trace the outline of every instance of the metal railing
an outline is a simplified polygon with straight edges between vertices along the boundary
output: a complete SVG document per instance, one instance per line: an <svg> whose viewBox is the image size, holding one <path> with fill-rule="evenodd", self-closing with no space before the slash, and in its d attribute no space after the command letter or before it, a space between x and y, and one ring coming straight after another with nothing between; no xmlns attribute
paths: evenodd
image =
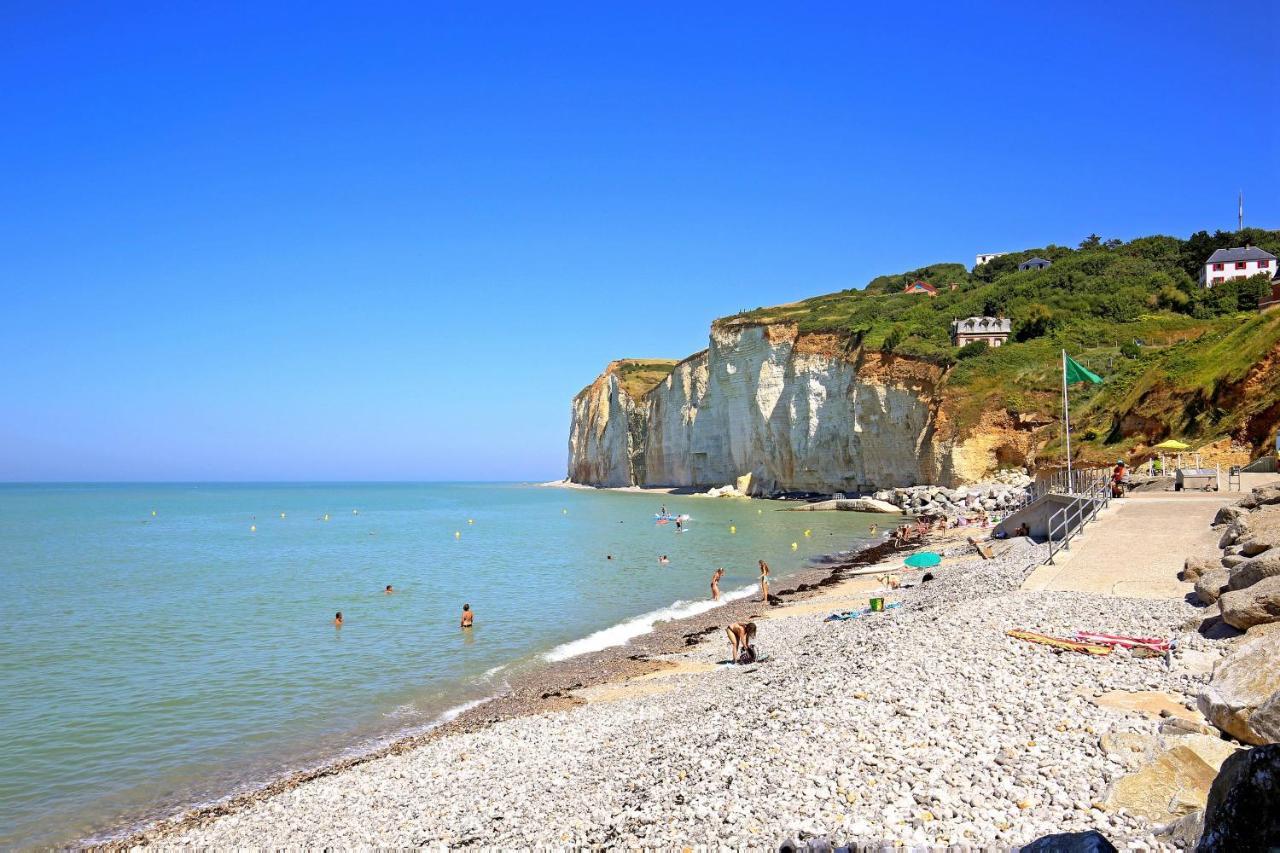
<svg viewBox="0 0 1280 853"><path fill-rule="evenodd" d="M1270 454L1254 460L1240 469L1242 473L1280 473L1280 454Z"/></svg>
<svg viewBox="0 0 1280 853"><path fill-rule="evenodd" d="M1049 553L1046 563L1053 564L1055 555L1061 551L1070 549L1070 541L1109 504L1111 497L1111 483L1107 470L1082 471L1079 485L1083 487L1066 495L1072 499L1070 503L1050 516L1047 526ZM1073 471L1073 486L1076 478Z"/></svg>

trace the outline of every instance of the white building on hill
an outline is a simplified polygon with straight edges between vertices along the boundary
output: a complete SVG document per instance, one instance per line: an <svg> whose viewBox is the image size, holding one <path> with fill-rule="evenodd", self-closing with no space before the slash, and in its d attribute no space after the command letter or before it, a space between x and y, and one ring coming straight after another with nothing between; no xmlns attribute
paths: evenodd
<svg viewBox="0 0 1280 853"><path fill-rule="evenodd" d="M1007 252L997 252L993 253L976 254L975 268L983 265L995 258L1009 253Z"/></svg>
<svg viewBox="0 0 1280 853"><path fill-rule="evenodd" d="M1277 270L1277 257L1256 247L1246 245L1242 247L1236 247L1216 250L1205 263L1200 274L1200 283L1208 289L1232 279L1245 278L1264 273L1274 278Z"/></svg>
<svg viewBox="0 0 1280 853"><path fill-rule="evenodd" d="M982 341L993 347L998 347L1006 342L1011 332L1011 321L1006 318L977 316L953 321L951 331L953 345L960 346L976 341Z"/></svg>

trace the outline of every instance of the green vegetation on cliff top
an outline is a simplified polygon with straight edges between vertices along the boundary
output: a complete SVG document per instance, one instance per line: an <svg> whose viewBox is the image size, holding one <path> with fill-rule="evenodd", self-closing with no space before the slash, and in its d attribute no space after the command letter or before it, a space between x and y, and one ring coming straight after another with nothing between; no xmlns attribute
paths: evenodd
<svg viewBox="0 0 1280 853"><path fill-rule="evenodd" d="M1280 256L1280 232L1246 228L1243 232L1199 233L1186 240L1161 235L1124 242L1091 237L1075 249L1051 245L1005 255L971 271L959 264L937 264L896 275L877 277L862 290L852 289L772 308L763 308L718 320L724 326L794 321L802 333L836 334L850 350L860 348L927 360L949 369L946 383L960 430L974 426L983 412L999 406L1013 412L1059 416L1060 352L1064 348L1107 379L1102 387L1073 391L1073 424L1079 427L1078 445L1085 456L1114 454L1117 446L1174 435L1207 439L1228 436L1259 446L1277 418L1277 390L1239 395L1235 387L1252 367L1280 345L1280 312L1258 316L1257 299L1270 291L1265 276L1229 282L1206 291L1196 279L1202 265L1214 249L1251 244ZM1002 316L1012 319L1013 336L1005 346L959 359L950 339L951 320L970 316ZM937 297L902 293L904 286L920 279L936 287ZM1018 272L1017 264L1036 255L1053 261L1048 269Z"/></svg>
<svg viewBox="0 0 1280 853"><path fill-rule="evenodd" d="M662 359L621 359L615 363L614 369L623 390L634 399L638 399L660 383L671 373L678 362L674 360Z"/></svg>

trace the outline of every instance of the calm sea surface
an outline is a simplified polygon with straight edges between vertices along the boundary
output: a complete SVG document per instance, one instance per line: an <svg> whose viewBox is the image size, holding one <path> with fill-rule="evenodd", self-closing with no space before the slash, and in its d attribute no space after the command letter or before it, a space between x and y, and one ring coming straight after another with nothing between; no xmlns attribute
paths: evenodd
<svg viewBox="0 0 1280 853"><path fill-rule="evenodd" d="M689 614L704 606L711 570L726 566L722 591L740 590L756 579L755 560L765 558L780 576L803 566L807 557L857 545L875 517L849 513L783 513L778 504L489 484L216 485L0 485L0 761L0 847L64 843L190 805L432 725L460 705L498 693L511 669L596 649L644 631L659 616ZM684 535L652 518L662 503L692 518ZM463 601L477 612L474 631L457 629ZM347 617L340 632L331 623L338 609Z"/></svg>

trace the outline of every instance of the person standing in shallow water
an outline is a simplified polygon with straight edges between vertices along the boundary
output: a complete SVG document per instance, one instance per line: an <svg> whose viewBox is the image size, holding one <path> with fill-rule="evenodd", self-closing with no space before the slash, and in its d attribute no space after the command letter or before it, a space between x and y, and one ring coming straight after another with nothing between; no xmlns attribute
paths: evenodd
<svg viewBox="0 0 1280 853"><path fill-rule="evenodd" d="M761 601L767 603L769 598L769 586L768 584L769 568L767 564L764 560L759 560L761 596Z"/></svg>
<svg viewBox="0 0 1280 853"><path fill-rule="evenodd" d="M712 600L717 601L720 599L720 592L718 584L725 572L724 568L721 567L716 570L712 577L710 585Z"/></svg>
<svg viewBox="0 0 1280 853"><path fill-rule="evenodd" d="M334 620L334 627L338 629L342 627L344 621L342 611L337 611Z"/></svg>
<svg viewBox="0 0 1280 853"><path fill-rule="evenodd" d="M464 604L460 622L460 628L468 628L472 627L474 614L471 610L469 604Z"/></svg>

